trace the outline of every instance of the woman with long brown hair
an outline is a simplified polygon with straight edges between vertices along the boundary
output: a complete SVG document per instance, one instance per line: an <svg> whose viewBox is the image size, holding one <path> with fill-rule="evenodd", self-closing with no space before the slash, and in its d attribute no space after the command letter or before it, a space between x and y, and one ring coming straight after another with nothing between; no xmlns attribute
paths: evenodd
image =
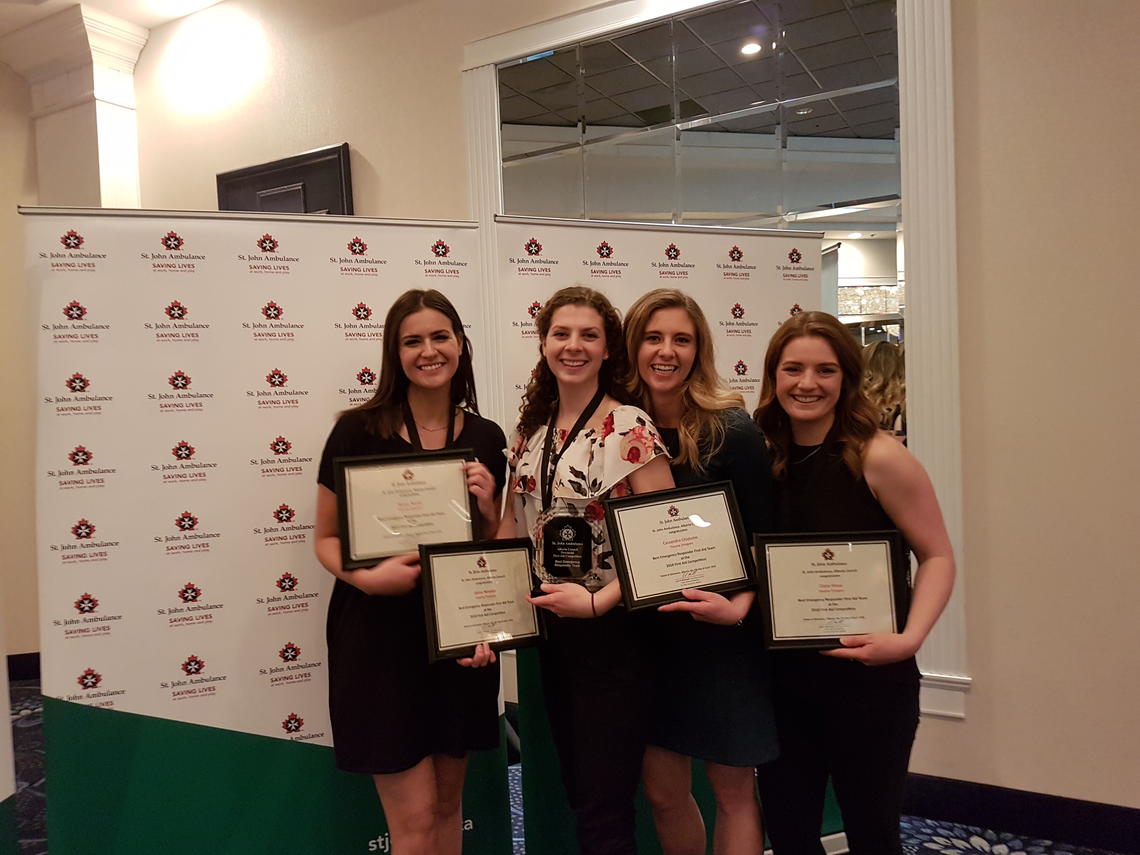
<svg viewBox="0 0 1140 855"><path fill-rule="evenodd" d="M726 596L694 589L684 591L685 602L661 606L648 622L654 654L653 715L642 777L665 855L704 855L707 831L691 792L692 757L702 759L717 805L713 845L715 855L753 855L764 849L753 767L775 757L777 749L768 675L753 590ZM744 410L742 396L731 391L717 373L711 332L701 307L687 294L674 289L657 289L642 296L627 311L624 325L626 344L634 369L627 384L634 401L652 416L672 457L670 466L677 486L731 480L746 531L771 530L769 461L762 436ZM685 690L677 692L676 676L682 676Z"/></svg>
<svg viewBox="0 0 1140 855"><path fill-rule="evenodd" d="M955 571L953 553L932 485L924 469L904 446L879 429L878 415L861 390L863 366L859 347L843 325L826 313L811 311L790 318L773 334L765 358L761 399L754 416L771 448L778 530L811 533L898 529L918 558L910 609L901 632L843 636L840 648L826 651L783 651L771 657L780 757L757 770L767 831L776 855L823 855L819 837L825 787L831 776L852 855L900 855L899 820L910 752L918 721L919 674L914 657L951 595Z"/></svg>
<svg viewBox="0 0 1140 855"><path fill-rule="evenodd" d="M634 799L641 770L645 741L647 651L641 632L623 608L602 508L604 498L672 487L665 450L649 417L639 408L627 405L623 382L627 365L619 315L602 293L580 285L560 289L546 302L536 319L540 340L540 358L524 396L519 423L510 440L508 456L513 504L504 517L499 536L510 537L523 530L534 540L540 589L530 601L544 610L547 641L540 649L543 693L566 790L576 821L579 850L586 855L634 853Z"/></svg>
<svg viewBox="0 0 1140 855"><path fill-rule="evenodd" d="M346 570L342 567L333 461L336 457L378 454L407 454L449 447L473 448L478 462L466 464L468 489L477 502L476 537L491 537L499 522L498 501L505 480L504 435L498 426L478 415L469 342L453 304L438 290L409 290L396 299L386 317L381 373L376 393L367 403L341 414L326 443L319 468L315 544L317 558L336 579L329 605L327 628L330 711L337 766L345 771L372 774L388 824L394 851L400 855L459 855L462 839L461 798L468 751L493 748L498 744L498 667L471 668L452 661L428 663L418 553L390 556L369 568ZM483 645L467 666L491 665L494 655Z"/></svg>

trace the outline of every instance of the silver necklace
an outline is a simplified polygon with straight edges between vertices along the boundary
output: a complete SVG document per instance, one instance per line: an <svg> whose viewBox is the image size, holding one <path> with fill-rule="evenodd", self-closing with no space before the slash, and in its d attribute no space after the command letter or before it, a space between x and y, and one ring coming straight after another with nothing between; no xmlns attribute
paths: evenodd
<svg viewBox="0 0 1140 855"><path fill-rule="evenodd" d="M791 465L797 465L802 463L809 459L816 454L822 449L823 445L824 444L820 444L810 452L803 457L798 460L790 461Z"/></svg>

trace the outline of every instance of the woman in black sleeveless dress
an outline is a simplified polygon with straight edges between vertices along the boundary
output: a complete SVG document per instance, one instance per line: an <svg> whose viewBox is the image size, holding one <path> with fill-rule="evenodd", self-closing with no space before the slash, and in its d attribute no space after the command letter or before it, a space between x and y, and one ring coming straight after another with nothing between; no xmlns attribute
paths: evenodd
<svg viewBox="0 0 1140 855"><path fill-rule="evenodd" d="M645 616L652 649L652 718L642 780L665 855L705 855L707 830L692 794L692 757L702 761L717 804L713 848L717 855L761 852L763 841L753 767L776 757L777 745L767 662L753 589L725 596L701 590L686 590L686 601L665 605ZM743 399L725 385L716 371L713 341L703 310L690 296L676 289L655 289L638 298L625 315L626 346L633 366L628 386L634 400L652 416L671 456L670 467L678 487L731 480L746 532L772 531L770 466L762 435L743 409Z"/></svg>
<svg viewBox="0 0 1140 855"><path fill-rule="evenodd" d="M909 611L902 633L877 633L841 638L842 648L826 651L782 651L771 656L780 756L757 770L766 827L776 855L824 855L819 837L826 780L832 780L852 855L899 855L899 820L910 752L918 722L919 673L914 657L950 597L955 575L953 553L932 486L922 465L894 438L878 429L878 417L861 390L862 364L858 345L836 318L821 312L805 312L786 320L772 338L765 357L763 388L755 419L769 441L779 529L796 533L899 529L919 561Z"/></svg>
<svg viewBox="0 0 1140 855"><path fill-rule="evenodd" d="M477 414L470 345L454 307L441 292L412 290L398 297L387 314L381 375L374 398L342 414L329 436L320 462L315 539L318 560L337 580L330 600L327 625L330 713L338 768L372 775L382 804L395 851L407 855L459 855L462 840L461 797L468 752L498 746L498 667L461 667L493 664L494 656L481 644L474 660L428 663L418 554L410 553L382 560L375 567L345 571L341 563L333 459L342 456L407 453L449 447L473 448L478 462L467 464L467 485L477 504L476 537L492 537L499 520L499 499L505 480L505 438L500 428Z"/></svg>

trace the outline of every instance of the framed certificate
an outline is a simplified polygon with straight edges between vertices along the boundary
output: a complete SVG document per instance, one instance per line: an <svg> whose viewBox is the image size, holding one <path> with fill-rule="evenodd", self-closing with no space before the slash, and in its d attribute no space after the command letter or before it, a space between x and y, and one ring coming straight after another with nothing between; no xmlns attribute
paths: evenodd
<svg viewBox="0 0 1140 855"><path fill-rule="evenodd" d="M468 490L464 464L475 459L471 449L447 449L404 455L383 455L334 458L342 566L347 570L372 566L384 558L403 553L416 552L421 544L473 539L473 504Z"/></svg>
<svg viewBox="0 0 1140 855"><path fill-rule="evenodd" d="M724 594L754 585L754 564L736 502L731 482L726 481L605 500L605 514L626 609L635 610L683 600L682 590L693 587Z"/></svg>
<svg viewBox="0 0 1140 855"><path fill-rule="evenodd" d="M419 548L430 661L473 655L477 643L487 643L495 650L518 648L536 643L542 636L542 626L535 607L526 600L532 586L533 546L529 538L476 542L425 544Z"/></svg>
<svg viewBox="0 0 1140 855"><path fill-rule="evenodd" d="M759 599L765 622L765 646L770 649L791 648L832 648L841 646L838 637L875 632L899 632L904 627L909 601L909 560L901 534L894 530L839 533L754 535L760 586Z"/></svg>

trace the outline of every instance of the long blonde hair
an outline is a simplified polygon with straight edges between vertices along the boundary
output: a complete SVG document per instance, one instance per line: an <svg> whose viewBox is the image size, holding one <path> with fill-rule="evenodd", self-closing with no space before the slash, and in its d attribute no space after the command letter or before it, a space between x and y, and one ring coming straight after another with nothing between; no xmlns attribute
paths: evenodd
<svg viewBox="0 0 1140 855"><path fill-rule="evenodd" d="M712 456L718 452L724 443L726 410L745 407L742 396L730 390L716 371L714 349L708 322L699 305L688 295L676 289L656 289L643 295L626 312L624 324L624 337L631 367L626 386L634 402L653 415L649 393L636 367L638 351L653 313L661 309L682 308L688 314L696 332L696 359L682 389L682 413L678 427L680 453L674 462L691 466L696 471L703 472Z"/></svg>
<svg viewBox="0 0 1140 855"><path fill-rule="evenodd" d="M905 414L906 387L904 361L899 348L887 341L878 341L866 346L863 351L864 370L863 375L863 391L879 415L881 428L892 429L896 418Z"/></svg>

